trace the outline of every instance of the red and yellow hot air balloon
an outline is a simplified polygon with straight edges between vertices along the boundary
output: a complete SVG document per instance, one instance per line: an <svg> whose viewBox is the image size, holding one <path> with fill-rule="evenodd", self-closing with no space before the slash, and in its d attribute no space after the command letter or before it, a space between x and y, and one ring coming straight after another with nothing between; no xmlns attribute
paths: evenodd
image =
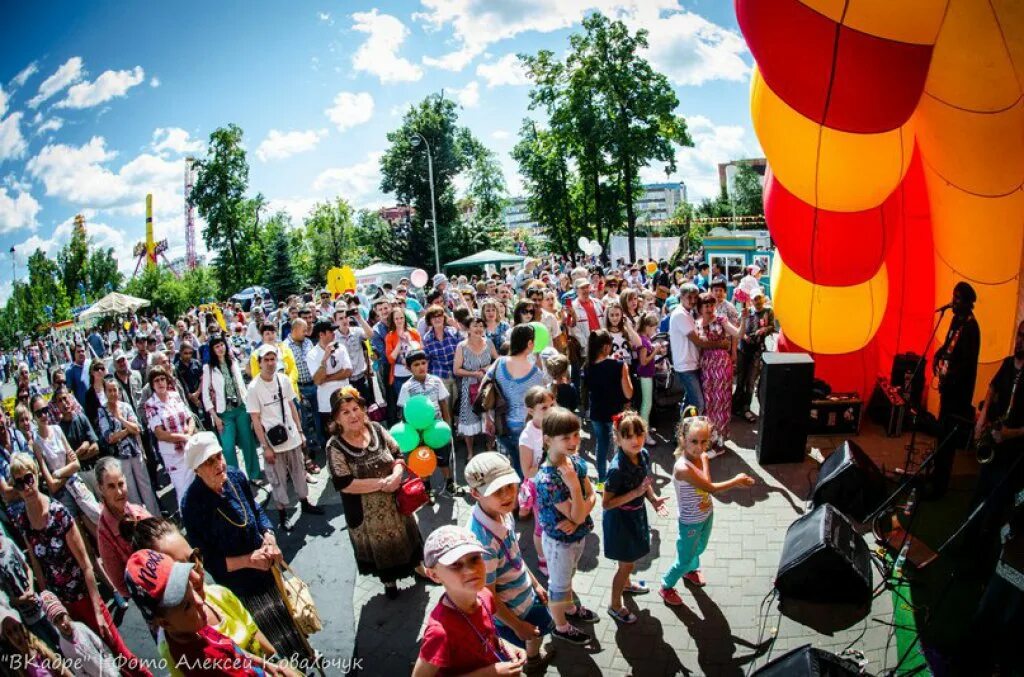
<svg viewBox="0 0 1024 677"><path fill-rule="evenodd" d="M930 335L934 308L947 302L957 281L968 281L979 294L975 312L982 334L977 396L981 397L1000 360L1010 352L1022 294L1021 276L1024 223L1024 6L1012 0L903 0L736 0L737 19L757 64L751 90L752 122L770 165L765 188L765 215L778 250L771 282L776 313L783 328L783 349L813 352L818 374L838 389L868 392L877 375L888 374L894 353L922 351Z"/></svg>

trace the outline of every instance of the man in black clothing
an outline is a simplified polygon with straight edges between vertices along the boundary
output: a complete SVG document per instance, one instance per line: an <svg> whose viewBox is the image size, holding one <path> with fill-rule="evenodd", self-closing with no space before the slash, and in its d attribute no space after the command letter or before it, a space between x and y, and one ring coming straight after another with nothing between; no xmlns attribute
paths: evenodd
<svg viewBox="0 0 1024 677"><path fill-rule="evenodd" d="M961 281L954 287L952 302L953 317L942 345L936 352L933 359L933 372L939 380L940 404L939 417L940 435L937 441L938 447L931 476L931 487L927 493L930 498L941 498L948 488L955 450L965 448L975 421L975 413L972 401L975 388L980 347L980 328L972 312L977 298L975 291L968 283Z"/></svg>
<svg viewBox="0 0 1024 677"><path fill-rule="evenodd" d="M92 426L85 414L80 411L76 413L73 396L65 386L55 391L53 396L57 403L61 414L59 424L71 448L77 456L81 466L79 473L95 493L96 487L95 477L92 471L99 457L99 448L98 439Z"/></svg>

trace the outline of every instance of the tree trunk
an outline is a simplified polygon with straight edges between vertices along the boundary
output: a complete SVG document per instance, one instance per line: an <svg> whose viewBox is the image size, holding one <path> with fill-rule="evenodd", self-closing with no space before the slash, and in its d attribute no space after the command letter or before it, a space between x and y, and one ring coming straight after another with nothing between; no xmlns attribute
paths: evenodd
<svg viewBox="0 0 1024 677"><path fill-rule="evenodd" d="M623 159L623 183L625 187L625 199L627 218L628 247L629 251L630 263L636 261L635 244L635 237L636 215L633 203L633 187L632 183L633 175L629 157L627 154Z"/></svg>

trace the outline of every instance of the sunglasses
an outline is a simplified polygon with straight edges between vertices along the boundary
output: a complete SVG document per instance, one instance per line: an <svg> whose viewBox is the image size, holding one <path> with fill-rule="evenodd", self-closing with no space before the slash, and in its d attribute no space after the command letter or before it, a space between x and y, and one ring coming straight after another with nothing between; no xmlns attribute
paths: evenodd
<svg viewBox="0 0 1024 677"><path fill-rule="evenodd" d="M34 409L32 413L35 417L39 418L44 416L47 414L47 410L44 406L44 408Z"/></svg>
<svg viewBox="0 0 1024 677"><path fill-rule="evenodd" d="M12 485L17 489L23 489L35 484L35 477L33 473L30 472L23 475L12 480Z"/></svg>

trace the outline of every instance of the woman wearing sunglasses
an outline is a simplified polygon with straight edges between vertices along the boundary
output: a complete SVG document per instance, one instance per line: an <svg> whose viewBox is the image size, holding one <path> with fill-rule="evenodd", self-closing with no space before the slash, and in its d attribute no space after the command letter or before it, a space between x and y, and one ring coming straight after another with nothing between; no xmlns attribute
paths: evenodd
<svg viewBox="0 0 1024 677"><path fill-rule="evenodd" d="M33 449L37 463L41 469L41 478L45 481L50 495L60 501L73 517L85 516L84 526L95 538L96 526L99 520L100 507L94 496L79 475L80 463L60 427L50 424L47 404L41 396L36 396L30 401L32 414L36 424L36 432L33 443Z"/></svg>
<svg viewBox="0 0 1024 677"><path fill-rule="evenodd" d="M25 502L25 511L15 518L15 525L24 539L36 579L42 583L62 601L73 619L86 625L101 638L116 656L120 656L125 662L124 675L151 675L124 643L97 588L96 576L80 531L66 508L59 501L53 501L39 491L40 467L32 456L17 452L11 460L11 475L13 488Z"/></svg>
<svg viewBox="0 0 1024 677"><path fill-rule="evenodd" d="M244 650L258 657L270 659L278 652L257 626L251 615L236 595L226 587L205 581L202 555L199 549L192 547L174 523L161 517L148 517L140 520L128 519L123 521L120 528L121 533L131 544L132 551L148 549L162 553L177 562L193 564L200 575L197 592L203 600L203 609L208 624L232 640ZM168 665L173 666L167 641L160 637L159 648L161 656L168 660Z"/></svg>

